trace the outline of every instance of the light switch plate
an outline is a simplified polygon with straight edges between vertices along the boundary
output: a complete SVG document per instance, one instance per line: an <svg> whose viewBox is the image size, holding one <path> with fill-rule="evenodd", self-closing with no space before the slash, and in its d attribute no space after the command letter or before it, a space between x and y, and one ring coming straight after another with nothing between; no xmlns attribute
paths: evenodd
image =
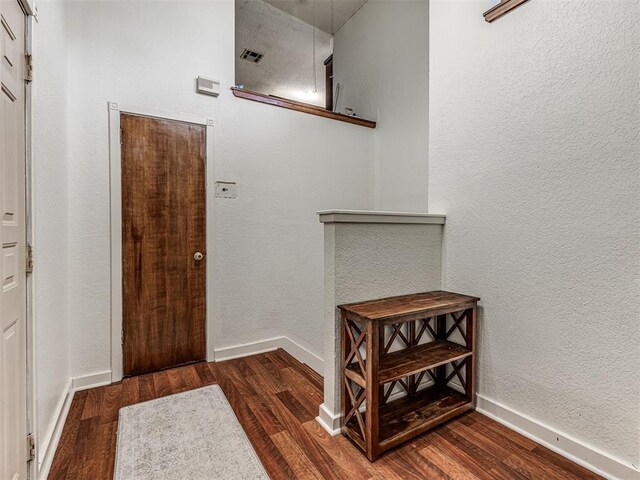
<svg viewBox="0 0 640 480"><path fill-rule="evenodd" d="M217 181L215 184L215 197L224 198L237 198L237 186L236 182L230 182Z"/></svg>

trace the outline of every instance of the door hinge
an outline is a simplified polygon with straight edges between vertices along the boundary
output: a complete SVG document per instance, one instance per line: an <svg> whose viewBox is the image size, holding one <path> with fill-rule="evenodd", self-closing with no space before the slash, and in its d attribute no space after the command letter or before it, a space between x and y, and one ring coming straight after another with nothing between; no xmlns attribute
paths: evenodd
<svg viewBox="0 0 640 480"><path fill-rule="evenodd" d="M121 346L125 345L124 344L124 330L121 330Z"/></svg>
<svg viewBox="0 0 640 480"><path fill-rule="evenodd" d="M34 265L33 252L33 248L31 244L27 243L26 250L26 273L32 273L33 271Z"/></svg>
<svg viewBox="0 0 640 480"><path fill-rule="evenodd" d="M30 462L34 460L35 460L35 433L31 433L27 435L27 461Z"/></svg>
<svg viewBox="0 0 640 480"><path fill-rule="evenodd" d="M30 83L33 79L33 62L32 55L30 54L25 54L25 81Z"/></svg>

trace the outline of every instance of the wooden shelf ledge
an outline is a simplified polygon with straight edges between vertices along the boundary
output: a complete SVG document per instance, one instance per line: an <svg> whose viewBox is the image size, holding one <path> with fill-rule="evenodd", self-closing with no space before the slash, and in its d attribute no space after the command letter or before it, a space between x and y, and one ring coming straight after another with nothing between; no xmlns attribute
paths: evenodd
<svg viewBox="0 0 640 480"><path fill-rule="evenodd" d="M403 442L407 439L428 430L432 427L456 416L463 412L473 408L473 404L463 395L448 387L443 388L431 387L418 393L419 398L404 397L384 405L380 410L380 447L383 452Z"/></svg>
<svg viewBox="0 0 640 480"><path fill-rule="evenodd" d="M431 428L464 412L473 409L473 405L465 396L450 388L446 387L442 388L433 386L420 391L415 397L406 396L393 401L381 407L379 416L380 434L380 452L388 450L421 433L425 432ZM355 443L365 447L356 418L352 418L344 427L345 432Z"/></svg>
<svg viewBox="0 0 640 480"><path fill-rule="evenodd" d="M530 0L502 0L501 2L490 9L483 14L486 21L490 23L505 15L520 6L529 1Z"/></svg>
<svg viewBox="0 0 640 480"><path fill-rule="evenodd" d="M320 222L325 224L338 223L358 223L381 224L426 224L441 225L445 224L446 216L442 214L436 214L416 212L402 212L380 211L358 210L323 210L317 212Z"/></svg>
<svg viewBox="0 0 640 480"><path fill-rule="evenodd" d="M330 111L317 106L294 101L235 87L232 87L231 90L236 97L267 104L292 110L345 122L370 128L376 128L376 122L364 119Z"/></svg>
<svg viewBox="0 0 640 480"><path fill-rule="evenodd" d="M438 340L383 355L380 359L378 379L380 385L425 371L439 366L463 359L472 355L472 351L461 345L448 341ZM358 363L349 365L344 374L361 386L365 387L365 380L359 371Z"/></svg>

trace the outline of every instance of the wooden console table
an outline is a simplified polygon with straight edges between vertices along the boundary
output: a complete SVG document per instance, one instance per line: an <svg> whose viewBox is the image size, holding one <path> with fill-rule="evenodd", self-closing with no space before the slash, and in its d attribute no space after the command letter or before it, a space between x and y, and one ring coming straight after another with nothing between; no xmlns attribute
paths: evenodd
<svg viewBox="0 0 640 480"><path fill-rule="evenodd" d="M370 461L376 460L381 453L454 417L475 407L475 338L478 298L444 291L435 291L338 306L342 314L342 432L364 451Z"/></svg>

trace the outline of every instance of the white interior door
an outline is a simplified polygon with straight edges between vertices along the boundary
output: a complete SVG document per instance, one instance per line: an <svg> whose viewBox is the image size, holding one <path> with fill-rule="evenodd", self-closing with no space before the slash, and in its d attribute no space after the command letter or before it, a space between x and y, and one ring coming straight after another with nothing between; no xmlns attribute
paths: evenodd
<svg viewBox="0 0 640 480"><path fill-rule="evenodd" d="M0 479L5 480L26 480L27 473L26 346L26 276L25 207L25 65L25 14L16 0L0 0L0 79L1 83L0 126L0 195L1 215L0 238L2 249L0 270L2 286L0 299Z"/></svg>

